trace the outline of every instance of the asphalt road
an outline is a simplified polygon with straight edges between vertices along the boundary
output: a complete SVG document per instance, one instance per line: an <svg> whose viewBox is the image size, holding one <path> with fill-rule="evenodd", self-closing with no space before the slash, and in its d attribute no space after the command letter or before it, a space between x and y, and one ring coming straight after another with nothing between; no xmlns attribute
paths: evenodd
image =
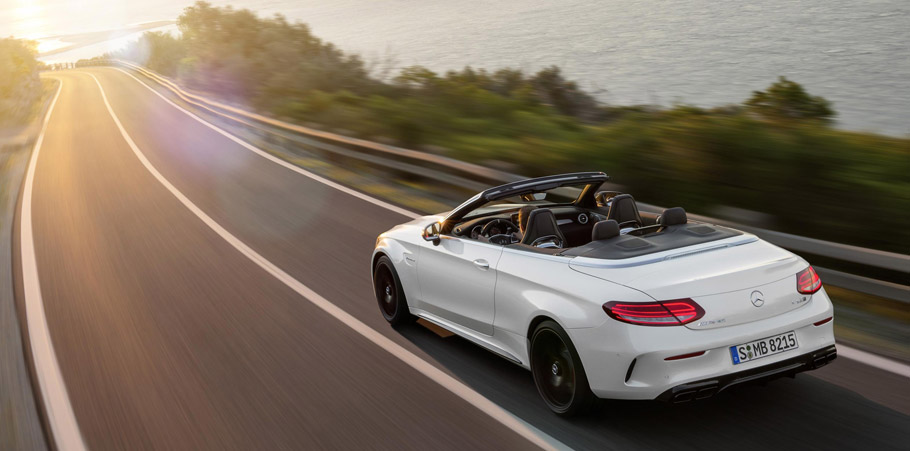
<svg viewBox="0 0 910 451"><path fill-rule="evenodd" d="M570 448L587 449L672 448L676 449L797 447L802 448L905 449L910 441L910 418L838 385L809 376L723 393L715 400L684 408L648 402L608 402L592 417L568 422L550 414L539 399L529 373L455 337L443 338L418 325L395 332L377 311L370 284L368 260L377 235L407 218L275 164L192 119L126 75L108 67L50 74L64 81L35 169L32 215L38 278L54 349L81 434L90 449L530 449L533 443L324 311L237 250L185 206L138 159L110 115L92 73L97 77L123 127L153 167L200 210L261 256L373 330L464 383L514 415ZM907 380L898 378L891 389L908 392ZM839 362L819 372L837 373Z"/></svg>

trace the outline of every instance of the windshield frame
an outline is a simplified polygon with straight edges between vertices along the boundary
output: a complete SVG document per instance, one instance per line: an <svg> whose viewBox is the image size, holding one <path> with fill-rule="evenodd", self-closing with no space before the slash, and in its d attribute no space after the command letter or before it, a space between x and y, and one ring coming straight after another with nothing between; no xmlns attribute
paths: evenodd
<svg viewBox="0 0 910 451"><path fill-rule="evenodd" d="M545 200L536 201L531 201L520 203L511 202L505 203L496 203L504 199L493 200L480 205L465 213L460 219L461 222L487 216L502 214L508 211L516 211L525 206L532 206L545 208L576 205L589 185L588 183L579 185L571 185L571 187L576 187L580 188L577 196L569 201L563 198L558 202L553 202ZM562 186L553 189L564 188L568 186ZM491 210L479 212L479 210L489 209ZM502 206L502 208L493 208L498 206ZM539 193L535 191L534 194Z"/></svg>
<svg viewBox="0 0 910 451"><path fill-rule="evenodd" d="M575 186L582 187L580 194L574 201L568 204L564 203L544 204L553 206L566 205L572 205L593 208L596 204L594 197L596 190L610 178L604 172L584 172L556 175L518 181L488 189L472 197L450 213L446 218L442 220L441 234L451 234L454 226L475 210L489 203L510 197L551 190L566 186ZM480 217L485 215L478 215L473 218Z"/></svg>

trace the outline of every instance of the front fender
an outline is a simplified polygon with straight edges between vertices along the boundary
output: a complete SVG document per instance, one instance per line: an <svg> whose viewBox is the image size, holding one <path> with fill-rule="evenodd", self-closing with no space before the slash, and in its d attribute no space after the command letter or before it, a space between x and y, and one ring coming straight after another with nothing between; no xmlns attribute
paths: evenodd
<svg viewBox="0 0 910 451"><path fill-rule="evenodd" d="M381 255L387 256L391 261L397 273L410 308L418 307L420 298L419 285L417 278L417 264L420 247L418 243L408 243L383 234L378 239L371 258L371 281L376 262Z"/></svg>

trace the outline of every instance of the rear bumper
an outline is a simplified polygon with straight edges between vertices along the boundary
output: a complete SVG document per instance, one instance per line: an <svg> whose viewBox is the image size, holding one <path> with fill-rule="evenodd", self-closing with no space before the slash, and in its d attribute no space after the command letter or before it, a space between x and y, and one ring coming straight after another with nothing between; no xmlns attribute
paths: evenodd
<svg viewBox="0 0 910 451"><path fill-rule="evenodd" d="M822 349L768 365L733 373L718 377L691 382L677 386L667 390L657 397L657 400L675 403L682 403L709 398L722 391L735 385L746 383L766 381L786 376L793 376L800 372L817 369L833 361L837 357L836 347L832 345Z"/></svg>
<svg viewBox="0 0 910 451"><path fill-rule="evenodd" d="M833 316L833 307L823 288L801 307L788 313L749 323L703 330L693 330L683 327L645 327L609 320L596 327L581 329L567 329L583 363L590 387L596 396L607 399L654 400L673 388L702 381L725 380L732 375L748 372L760 373L779 364L827 349L835 344L832 321L815 324ZM795 331L799 348L736 365L732 361L729 347L780 334ZM673 360L667 358L700 352L704 354L688 358Z"/></svg>

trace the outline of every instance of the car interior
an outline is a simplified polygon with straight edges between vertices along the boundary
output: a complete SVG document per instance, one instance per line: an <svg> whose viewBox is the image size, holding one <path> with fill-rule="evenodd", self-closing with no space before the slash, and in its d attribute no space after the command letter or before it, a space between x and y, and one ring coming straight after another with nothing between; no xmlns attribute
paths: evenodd
<svg viewBox="0 0 910 451"><path fill-rule="evenodd" d="M520 201L512 200L479 210L481 213L468 217L453 228L453 235L538 253L605 258L625 258L733 236L739 233L719 226L690 222L684 209L679 207L665 209L659 214L640 212L632 194L601 190L594 195L595 205L581 206L579 200L567 202L546 202L547 193L538 192L523 194Z"/></svg>
<svg viewBox="0 0 910 451"><path fill-rule="evenodd" d="M596 205L592 208L584 208L575 202L555 203L544 203L542 193L530 193L521 196L521 202L499 204L506 208L487 214L480 214L463 221L454 228L454 234L503 245L519 244L537 248L557 248L561 249L580 246L596 239L610 239L602 232L610 227L606 222L616 223L617 235L632 233L642 234L657 231L660 215L641 214L632 195L609 191L603 191L596 194Z"/></svg>

